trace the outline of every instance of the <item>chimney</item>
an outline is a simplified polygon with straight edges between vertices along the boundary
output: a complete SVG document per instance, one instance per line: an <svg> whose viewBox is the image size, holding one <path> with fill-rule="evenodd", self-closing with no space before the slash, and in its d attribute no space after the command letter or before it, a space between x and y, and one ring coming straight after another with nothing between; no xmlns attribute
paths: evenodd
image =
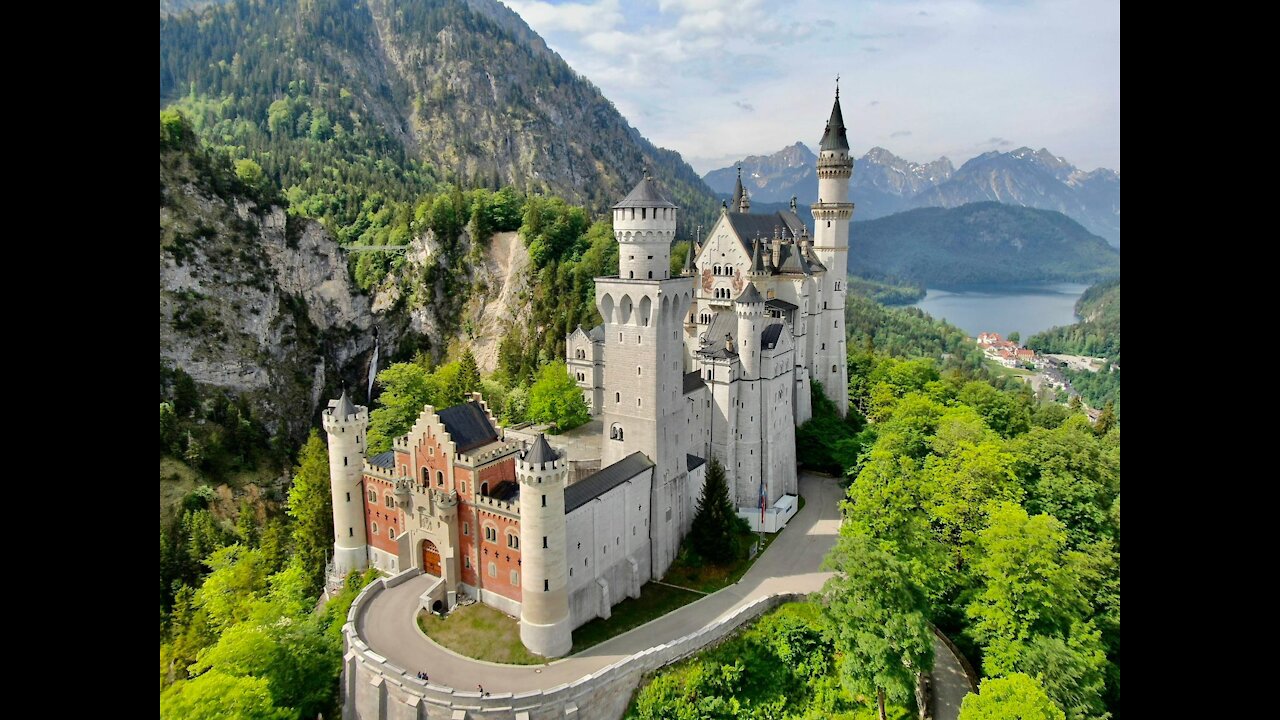
<svg viewBox="0 0 1280 720"><path fill-rule="evenodd" d="M725 338L725 349L729 352L734 352L734 348L731 334L726 333Z"/></svg>
<svg viewBox="0 0 1280 720"><path fill-rule="evenodd" d="M780 251L782 243L781 237L776 235L771 249L770 262L773 268L780 268Z"/></svg>

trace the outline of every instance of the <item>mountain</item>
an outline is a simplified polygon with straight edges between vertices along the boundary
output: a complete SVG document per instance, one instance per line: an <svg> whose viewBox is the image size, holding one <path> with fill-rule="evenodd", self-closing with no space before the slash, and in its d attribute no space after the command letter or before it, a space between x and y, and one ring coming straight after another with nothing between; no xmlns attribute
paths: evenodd
<svg viewBox="0 0 1280 720"><path fill-rule="evenodd" d="M856 160L851 183L851 196L857 205L855 219L861 220L878 218L910 208L909 200L920 192L948 179L954 171L950 161L944 158L925 164L912 163L896 156L887 150L877 147ZM806 207L817 201L816 155L800 141L769 156L749 156L742 161L743 180L753 202L753 209L756 203L788 203L793 194ZM729 197L734 192L737 175L736 165L708 172L703 179L718 196Z"/></svg>
<svg viewBox="0 0 1280 720"><path fill-rule="evenodd" d="M189 116L204 139L252 157L289 192L290 201L309 216L330 218L337 226L356 225L370 193L405 202L455 181L466 186L513 186L520 191L558 195L599 212L630 190L647 167L683 209L682 223L710 222L717 202L696 173L676 153L656 148L639 134L593 84L577 74L514 13L494 0L238 0L160 19L160 106L174 104Z"/></svg>
<svg viewBox="0 0 1280 720"><path fill-rule="evenodd" d="M922 192L913 199L914 206L956 207L968 203L988 200L1058 211L1067 215L1118 247L1120 242L1120 174L1103 168L1086 173L1043 148L1037 151L1023 147L1006 153L988 152L969 160L945 182Z"/></svg>
<svg viewBox="0 0 1280 720"><path fill-rule="evenodd" d="M854 221L871 220L916 207L956 207L973 202L992 200L1014 205L1054 210L1064 213L1118 248L1120 240L1120 174L1103 168L1086 173L1045 149L1035 151L1025 147L1006 153L989 152L969 160L957 170L946 157L924 164L909 162L878 146L856 160L849 193L856 206ZM770 156L750 156L742 161L744 182L753 201L786 203L793 194L806 206L817 200L816 156L800 142ZM733 193L737 169L730 167L708 172L703 178L719 197L728 197Z"/></svg>
<svg viewBox="0 0 1280 720"><path fill-rule="evenodd" d="M1119 275L1120 260L1118 251L1062 213L984 201L955 208L920 208L857 224L850 234L849 273L872 277L892 277L938 287L993 283L1023 283L1060 281L1091 282Z"/></svg>

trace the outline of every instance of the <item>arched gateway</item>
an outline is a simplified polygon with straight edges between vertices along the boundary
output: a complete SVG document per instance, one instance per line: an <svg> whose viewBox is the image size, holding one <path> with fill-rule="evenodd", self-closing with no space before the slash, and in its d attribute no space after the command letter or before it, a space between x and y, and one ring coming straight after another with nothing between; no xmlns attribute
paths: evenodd
<svg viewBox="0 0 1280 720"><path fill-rule="evenodd" d="M430 540L424 540L422 544L422 567L425 573L433 575L437 577L442 577L440 552L435 544Z"/></svg>

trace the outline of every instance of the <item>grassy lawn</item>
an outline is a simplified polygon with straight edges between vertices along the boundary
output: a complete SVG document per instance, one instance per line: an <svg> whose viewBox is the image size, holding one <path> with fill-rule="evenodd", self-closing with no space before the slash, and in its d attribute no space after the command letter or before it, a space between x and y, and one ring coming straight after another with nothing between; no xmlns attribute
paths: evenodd
<svg viewBox="0 0 1280 720"><path fill-rule="evenodd" d="M696 593L650 582L643 585L638 599L628 598L612 608L610 619L596 618L573 631L573 645L570 653L577 653L650 621L702 597Z"/></svg>
<svg viewBox="0 0 1280 720"><path fill-rule="evenodd" d="M418 625L432 640L461 655L490 662L523 665L545 664L548 660L530 653L520 642L518 620L481 603L476 603L457 608L444 619L424 611L418 615ZM431 668L424 668L426 672L431 675ZM416 672L418 668L409 668Z"/></svg>

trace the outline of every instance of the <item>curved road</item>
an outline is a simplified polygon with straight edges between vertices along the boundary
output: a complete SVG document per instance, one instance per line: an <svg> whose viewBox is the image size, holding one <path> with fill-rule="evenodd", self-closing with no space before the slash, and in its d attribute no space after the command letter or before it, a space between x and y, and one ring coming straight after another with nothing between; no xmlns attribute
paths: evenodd
<svg viewBox="0 0 1280 720"><path fill-rule="evenodd" d="M412 673L425 669L432 683L470 691L482 677L486 692L517 693L568 683L652 646L672 641L695 631L759 597L782 592L811 592L819 590L831 573L819 571L823 558L835 542L840 522L839 503L843 495L836 480L802 473L799 486L807 506L790 521L789 526L772 544L738 583L575 655L543 665L527 666L499 665L462 658L423 638L414 624L419 596L434 578L422 575L377 595L357 619L357 631L373 651ZM934 687L938 720L952 720L958 713L960 699L968 690L964 674L944 643L935 640L936 664Z"/></svg>

